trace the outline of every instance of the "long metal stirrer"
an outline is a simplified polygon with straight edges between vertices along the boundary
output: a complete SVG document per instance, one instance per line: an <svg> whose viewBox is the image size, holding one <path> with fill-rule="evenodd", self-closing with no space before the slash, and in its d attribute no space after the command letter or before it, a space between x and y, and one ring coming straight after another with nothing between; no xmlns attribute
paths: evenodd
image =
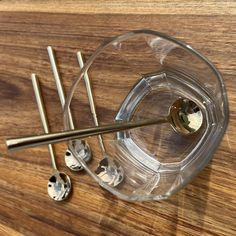
<svg viewBox="0 0 236 236"><path fill-rule="evenodd" d="M45 133L48 134L49 132L48 124L46 116L45 109L43 104L42 97L40 90L40 87L38 79L35 74L32 74L31 77L33 87L35 95L35 96L37 103L39 112L43 127ZM58 170L57 169L55 158L55 157L52 145L50 144L48 144L48 148L51 160L52 166L54 170Z"/></svg>
<svg viewBox="0 0 236 236"><path fill-rule="evenodd" d="M53 73L56 84L57 89L61 104L61 105L64 110L65 100L65 96L60 76L57 66L56 59L55 57L53 48L49 45L47 48L49 58ZM73 171L79 171L83 169L80 163L71 151L70 149L67 149L65 155L65 163L68 168ZM77 145L81 144L80 146L80 150L78 150L78 155L86 161L86 162L90 160L91 156L91 151L89 145L85 142L83 140L77 139L76 142ZM74 127L74 124L72 116L70 109L69 110L69 126L73 131ZM82 151L83 149L83 152L79 152Z"/></svg>
<svg viewBox="0 0 236 236"><path fill-rule="evenodd" d="M68 141L74 139L80 139L101 134L116 132L129 129L151 125L165 123L169 123L168 118L164 117L159 119L152 119L137 121L133 122L135 121L120 123L108 124L108 125L93 127L82 129L67 131L60 132L56 133L44 134L41 135L24 137L9 139L6 142L9 151L18 150L31 147L48 144L59 143L57 142Z"/></svg>
<svg viewBox="0 0 236 236"><path fill-rule="evenodd" d="M194 102L186 98L180 98L172 104L166 117L159 117L159 119L148 119L139 121L135 121L119 123L105 125L103 126L91 127L83 129L74 130L42 135L17 138L9 139L6 142L8 150L16 150L46 144L55 143L63 141L67 141L73 139L81 138L108 133L116 132L129 129L151 125L165 123L169 123L176 132L182 135L187 135L195 133L202 127L204 119L202 111L198 105Z"/></svg>
<svg viewBox="0 0 236 236"><path fill-rule="evenodd" d="M84 75L84 79L86 87L89 103L95 126L97 126L99 125L97 117L96 109L95 107L93 94L92 92L90 80L88 75L87 72ZM83 68L84 64L82 55L80 51L78 51L77 54L77 59L81 69ZM105 153L105 148L102 137L101 135L98 135L98 139L100 147L103 153Z"/></svg>

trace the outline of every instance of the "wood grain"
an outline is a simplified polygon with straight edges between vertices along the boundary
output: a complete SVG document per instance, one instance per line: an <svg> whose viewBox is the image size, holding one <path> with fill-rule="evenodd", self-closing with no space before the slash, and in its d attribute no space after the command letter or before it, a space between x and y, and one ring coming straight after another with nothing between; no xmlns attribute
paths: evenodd
<svg viewBox="0 0 236 236"><path fill-rule="evenodd" d="M82 13L91 14L96 13L129 14L157 14L161 15L166 14L176 15L174 14L199 15L234 15L236 12L236 2L233 0L206 0L202 1L192 0L191 1L185 0L177 0L173 1L169 0L132 0L128 1L124 0L92 0L88 1L80 0L69 0L61 1L59 0L55 1L37 0L33 1L25 0L21 0L20 2L16 0L0 0L0 10L5 11L41 12L72 13Z"/></svg>
<svg viewBox="0 0 236 236"><path fill-rule="evenodd" d="M235 32L236 17L232 9L226 7L223 11L231 11L223 16L221 11L216 7L221 5L217 0L214 8L200 16L181 14L184 10L169 9L168 14L149 15L141 14L132 15L120 14L90 14L90 9L84 14L64 14L36 13L43 10L39 1L35 1L34 9L26 9L35 13L24 12L25 8L14 5L17 1L11 1L12 5L1 0L0 9L9 10L9 12L0 12L0 101L1 107L0 122L0 235L137 235L236 235L236 174L235 170L236 162L235 156L236 150L236 95L235 74L236 63L235 56L236 30ZM209 165L184 189L168 200L160 202L128 203L120 200L103 190L85 173L69 173L73 183L73 195L67 202L61 203L52 202L47 195L46 189L47 179L51 171L46 147L41 147L13 153L6 153L5 137L42 132L29 74L35 71L42 80L43 92L51 128L54 131L63 129L60 105L51 73L45 46L52 45L56 50L64 86L68 89L79 70L75 58L75 52L79 49L83 51L87 59L99 44L106 38L137 28L148 28L164 32L177 38L186 41L207 56L218 68L224 76L229 99L230 113L230 121L228 129L220 146ZM79 94L78 119L81 126L91 125L92 121L84 90ZM114 115L114 110L107 108L107 104L112 103L113 93L105 101L103 96L98 98L99 107L98 114L104 123L109 121ZM65 144L56 145L58 165L62 171L69 172L64 166L64 156ZM92 138L88 141L94 148L94 156L98 152L96 139ZM94 86L95 92L103 89L102 84L95 80ZM126 13L137 10L130 7ZM64 11L70 12L66 3ZM14 9L23 11L21 12L10 12ZM177 1L184 6L185 1ZM107 12L105 5L102 12ZM53 6L49 4L48 12ZM179 14L171 16L174 11ZM227 4L234 6L233 2Z"/></svg>

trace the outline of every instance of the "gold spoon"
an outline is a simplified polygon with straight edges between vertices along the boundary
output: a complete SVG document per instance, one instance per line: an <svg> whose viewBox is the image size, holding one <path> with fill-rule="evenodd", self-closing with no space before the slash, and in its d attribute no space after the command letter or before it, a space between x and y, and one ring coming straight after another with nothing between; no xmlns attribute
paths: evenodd
<svg viewBox="0 0 236 236"><path fill-rule="evenodd" d="M85 138L91 136L114 132L146 126L164 123L170 123L174 130L178 133L182 135L189 135L197 132L201 127L203 123L203 116L202 112L195 102L186 98L181 98L176 100L169 109L168 116L157 119L149 119L137 121L123 122L81 129L59 132L55 133L24 137L8 139L6 142L9 151L18 150L31 147L48 144L59 143L57 142L68 141L74 139L80 139Z"/></svg>

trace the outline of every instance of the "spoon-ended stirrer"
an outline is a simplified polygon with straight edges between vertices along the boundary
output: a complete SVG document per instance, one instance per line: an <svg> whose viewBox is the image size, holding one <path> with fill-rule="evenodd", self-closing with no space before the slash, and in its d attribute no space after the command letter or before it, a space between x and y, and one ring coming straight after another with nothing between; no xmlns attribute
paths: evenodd
<svg viewBox="0 0 236 236"><path fill-rule="evenodd" d="M100 148L102 152L103 158L99 163L97 168L95 172L103 181L114 187L121 183L123 181L124 177L124 172L121 166L118 165L112 158L108 158L102 136L98 134L98 141ZM84 80L87 92L90 107L91 113L92 114L95 126L99 126L96 110L93 94L91 85L89 77L87 72L85 72L84 76ZM84 64L82 55L80 51L78 51L77 54L77 59L81 69L83 68Z"/></svg>
<svg viewBox="0 0 236 236"><path fill-rule="evenodd" d="M154 125L164 123L170 123L174 130L181 135L189 135L197 132L201 127L203 123L203 115L201 110L196 103L186 98L181 98L176 100L169 109L169 113L167 117L163 117L158 119L149 119L136 121L116 123L107 125L75 130L41 135L35 136L21 137L23 138L8 139L6 142L9 150L17 150L36 146L45 144L62 142L63 141L67 141L78 138L85 138L91 136L108 133L116 132L124 130L136 128L150 125Z"/></svg>
<svg viewBox="0 0 236 236"><path fill-rule="evenodd" d="M71 182L69 176L62 172L59 172L56 165L55 156L52 145L50 144L49 143L48 148L51 160L53 170L53 174L50 177L48 181L48 187L47 185L48 190L48 194L52 199L56 201L60 201L65 200L68 196L71 190ZM31 77L34 91L40 115L41 120L44 130L45 133L49 133L48 123L47 122L46 113L44 107L43 100L41 95L39 82L35 74L32 74Z"/></svg>
<svg viewBox="0 0 236 236"><path fill-rule="evenodd" d="M56 84L57 90L61 104L63 110L65 103L65 96L62 84L60 75L58 70L53 48L50 46L48 46L47 49L48 54L53 74ZM85 162L88 162L91 158L92 153L91 152L89 145L84 140L80 140L78 139L73 141L75 146L77 147L76 150L77 155L81 157ZM73 171L79 171L83 169L82 165L80 163L77 159L73 154L69 148L68 148L65 153L65 163L68 168ZM73 130L74 128L74 124L72 115L70 109L69 111L69 124L71 129Z"/></svg>

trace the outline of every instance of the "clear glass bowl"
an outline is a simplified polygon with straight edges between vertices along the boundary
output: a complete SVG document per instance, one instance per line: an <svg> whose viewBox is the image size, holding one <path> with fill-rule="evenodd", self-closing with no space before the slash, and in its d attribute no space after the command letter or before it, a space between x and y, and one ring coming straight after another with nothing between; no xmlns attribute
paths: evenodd
<svg viewBox="0 0 236 236"><path fill-rule="evenodd" d="M103 136L106 152L96 152L91 161L87 163L77 157L88 174L103 187L121 199L133 201L156 200L165 199L182 188L207 165L220 142L227 126L228 120L228 107L226 93L222 77L215 67L203 56L190 46L164 34L149 30L135 30L110 39L103 43L86 62L78 77L74 82L67 97L64 112L64 118L65 130L69 129L68 113L69 109L78 112L76 91L81 92L82 88L79 84L85 73L89 74L94 91L100 125L115 122L155 118L168 115L169 108L178 98L187 98L195 102L200 108L203 113L203 125L199 132L188 136L177 134L169 124L155 125L129 130ZM73 141L68 145L75 156L77 152ZM97 146L93 147L97 150Z"/></svg>

